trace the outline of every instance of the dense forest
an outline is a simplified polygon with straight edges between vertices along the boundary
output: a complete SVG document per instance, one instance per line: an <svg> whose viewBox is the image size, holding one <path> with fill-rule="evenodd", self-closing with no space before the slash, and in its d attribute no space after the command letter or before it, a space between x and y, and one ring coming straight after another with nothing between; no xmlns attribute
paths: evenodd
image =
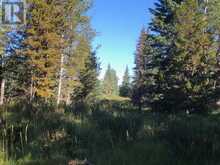
<svg viewBox="0 0 220 165"><path fill-rule="evenodd" d="M0 87L0 165L140 165L215 165L220 164L220 118L219 114L220 94L220 0L156 0L154 7L150 9L152 20L147 26L140 30L140 35L136 47L135 53L130 55L134 57L135 66L131 72L126 66L121 85L116 72L109 63L103 79L99 78L101 63L97 55L100 46L94 48L93 41L97 34L96 30L91 26L91 19L87 14L91 7L93 2L89 0L27 0L26 21L24 25L14 26L2 26L0 30L0 50L1 54Z"/></svg>

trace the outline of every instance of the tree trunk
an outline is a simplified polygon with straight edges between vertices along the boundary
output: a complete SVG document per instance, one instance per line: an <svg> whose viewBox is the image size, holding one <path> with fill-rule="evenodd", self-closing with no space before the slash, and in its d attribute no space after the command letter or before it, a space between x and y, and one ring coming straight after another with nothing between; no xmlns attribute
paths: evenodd
<svg viewBox="0 0 220 165"><path fill-rule="evenodd" d="M5 88L5 79L2 79L1 84L1 90L0 101L0 105L3 105L4 104L4 100Z"/></svg>
<svg viewBox="0 0 220 165"><path fill-rule="evenodd" d="M34 76L31 76L31 80L30 89L30 101L31 103L34 98L34 90L33 87L34 89L33 85L34 86L33 82L34 84L33 77Z"/></svg>
<svg viewBox="0 0 220 165"><path fill-rule="evenodd" d="M72 94L68 93L66 101L66 104L69 105L71 104L71 95Z"/></svg>
<svg viewBox="0 0 220 165"><path fill-rule="evenodd" d="M57 107L60 103L61 99L62 83L62 80L64 68L63 69L64 58L64 54L61 54L61 60L60 67L60 71L59 76L60 74L59 83L58 89L57 102Z"/></svg>

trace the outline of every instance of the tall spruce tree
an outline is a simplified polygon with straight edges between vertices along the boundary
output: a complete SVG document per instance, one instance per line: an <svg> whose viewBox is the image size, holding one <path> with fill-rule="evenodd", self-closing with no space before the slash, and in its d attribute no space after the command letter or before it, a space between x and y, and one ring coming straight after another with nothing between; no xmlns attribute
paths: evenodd
<svg viewBox="0 0 220 165"><path fill-rule="evenodd" d="M166 69L168 65L169 58L174 45L173 40L175 37L174 19L176 9L180 4L182 0L159 0L155 4L155 9L149 9L153 15L153 19L149 26L148 32L143 29L140 36L139 42L137 46L135 58L135 65L136 63L135 71L133 96L133 100L136 105L139 105L140 110L142 105L146 105L156 108L158 108L153 106L158 104L153 103L159 101L166 90L167 85L164 76ZM137 63L137 59L142 63L142 67Z"/></svg>
<svg viewBox="0 0 220 165"><path fill-rule="evenodd" d="M158 2L154 4L156 5L155 9L150 9L150 10L153 15L153 19L151 23L150 24L150 28L149 28L152 34L152 37L153 41L151 41L152 48L154 53L153 54L153 62L152 62L154 65L152 69L156 71L153 76L154 88L151 88L151 93L148 97L153 99L148 99L147 104L150 100L151 107L154 109L160 110L162 108L167 107L164 105L168 105L171 101L172 103L172 99L168 101L168 98L165 99L165 95L169 89L169 83L166 78L167 76L167 70L169 66L170 61L172 57L173 51L175 47L174 41L176 33L175 22L175 14L177 9L180 5L183 0L158 0ZM164 109L168 109L170 108L166 108Z"/></svg>
<svg viewBox="0 0 220 165"><path fill-rule="evenodd" d="M151 14L152 12L153 17L152 21L149 26L149 30L155 34L155 41L154 46L157 50L159 52L155 55L157 58L158 62L162 63L161 64L161 69L165 69L163 68L166 67L166 61L168 60L170 52L173 46L173 39L175 38L176 30L174 26L175 22L175 13L177 8L181 3L184 0L157 0L159 1L155 3L155 7L154 9L150 9Z"/></svg>
<svg viewBox="0 0 220 165"><path fill-rule="evenodd" d="M217 62L216 59L216 51L213 47L213 41L212 34L208 30L208 22L206 13L201 9L202 5L196 0L187 0L181 4L176 13L176 18L175 27L177 32L176 37L174 41L175 45L175 49L173 53L172 59L169 64L167 79L169 83L170 91L173 90L178 91L178 94L175 94L175 100L177 100L177 95L179 98L178 102L173 101L175 104L171 108L175 109L176 108L183 109L191 111L201 111L206 110L210 102L214 92L216 83L215 79Z"/></svg>
<svg viewBox="0 0 220 165"><path fill-rule="evenodd" d="M133 83L133 87L132 98L134 104L138 105L140 109L143 105L149 106L149 103L153 101L153 97L154 97L153 93L152 93L156 86L155 82L155 78L158 72L158 64L155 59L156 59L155 54L156 52L154 46L155 41L155 37L145 30L142 29L140 37L135 56L136 61L137 61L138 58L140 62L136 62L134 79Z"/></svg>
<svg viewBox="0 0 220 165"><path fill-rule="evenodd" d="M79 80L80 83L78 85L74 90L72 96L72 101L75 102L81 102L86 101L88 96L93 92L96 86L98 79L97 79L99 72L100 69L98 61L96 56L96 52L91 52L88 59L85 62L85 68L84 68L80 71Z"/></svg>
<svg viewBox="0 0 220 165"><path fill-rule="evenodd" d="M145 51L147 36L148 36L147 32L145 28L142 28L139 39L137 45L135 55L135 63L134 74L135 72L133 86L132 99L134 104L139 106L140 110L143 103L142 101L143 91L142 89L143 85L143 76L145 69L144 71L145 65L145 61L144 57L145 55Z"/></svg>
<svg viewBox="0 0 220 165"><path fill-rule="evenodd" d="M30 73L31 77L31 81L30 86L31 95L36 95L45 98L51 98L55 93L54 88L55 90L57 74L59 69L59 62L61 58L62 51L65 44L64 39L62 35L62 31L64 23L63 11L60 8L60 3L56 1L34 0L29 0L28 2L29 6L28 11L29 15L27 19L27 23L26 34L27 36L24 41L25 49L21 52L29 58L28 62L31 67Z"/></svg>
<svg viewBox="0 0 220 165"><path fill-rule="evenodd" d="M144 71L145 67L145 61L144 57L145 53L145 47L146 41L148 36L147 31L145 28L142 28L139 40L138 41L135 54L135 69L134 67L135 73L135 80L137 80L137 81L142 78L142 75Z"/></svg>
<svg viewBox="0 0 220 165"><path fill-rule="evenodd" d="M208 14L215 11L205 2L200 2L196 0L188 0L184 1L178 0L159 0L156 4L156 8L151 10L153 17L148 34L143 43L142 52L142 58L140 61L144 64L142 70L138 71L137 59L136 62L134 88L133 100L140 104L150 105L150 107L157 110L170 111L176 112L176 109L179 109L193 111L206 109L210 102L214 100L213 94L216 94L218 85L217 80L218 75L217 58L218 50L216 47L216 37L216 27L212 23L217 23L217 21L210 21L207 17L212 18L218 14ZM210 10L206 10L208 6ZM136 59L139 58L136 54Z"/></svg>

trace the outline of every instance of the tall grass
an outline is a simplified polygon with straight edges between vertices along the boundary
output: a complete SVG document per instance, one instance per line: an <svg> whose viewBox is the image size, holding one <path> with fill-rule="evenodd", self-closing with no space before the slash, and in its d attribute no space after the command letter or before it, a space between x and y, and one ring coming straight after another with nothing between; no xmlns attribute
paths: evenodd
<svg viewBox="0 0 220 165"><path fill-rule="evenodd" d="M125 102L108 102L104 101L95 105L78 105L74 107L61 107L65 113L60 113L54 110L58 108L51 103L47 104L43 103L31 103L21 102L13 103L1 108L1 124L0 137L1 145L0 164L7 165L48 165L52 164L57 165L67 165L68 161L77 159L82 160L87 159L96 165L142 165L146 164L153 165L195 165L199 164L204 165L220 164L219 154L220 156L220 121L218 116L178 115L164 115L157 113L136 111L136 108Z"/></svg>

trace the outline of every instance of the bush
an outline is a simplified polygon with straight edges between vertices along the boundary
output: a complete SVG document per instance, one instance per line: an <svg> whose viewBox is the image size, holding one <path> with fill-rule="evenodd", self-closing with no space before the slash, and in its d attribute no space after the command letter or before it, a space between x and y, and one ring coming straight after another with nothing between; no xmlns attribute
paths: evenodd
<svg viewBox="0 0 220 165"><path fill-rule="evenodd" d="M200 116L184 116L178 117L176 116L171 118L166 127L163 131L162 134L163 139L166 141L173 154L173 155L177 156L186 160L201 160L199 159L208 160L213 160L211 161L217 160L220 155L220 126L219 128L220 123L219 120L207 118Z"/></svg>
<svg viewBox="0 0 220 165"><path fill-rule="evenodd" d="M135 112L126 113L118 116L119 115L115 116L112 113L106 112L97 111L93 113L93 120L95 124L96 122L97 128L101 131L109 131L110 133L111 138L112 136L113 141L118 141L125 142L128 140L136 139L138 133L143 127L143 117L139 114Z"/></svg>

